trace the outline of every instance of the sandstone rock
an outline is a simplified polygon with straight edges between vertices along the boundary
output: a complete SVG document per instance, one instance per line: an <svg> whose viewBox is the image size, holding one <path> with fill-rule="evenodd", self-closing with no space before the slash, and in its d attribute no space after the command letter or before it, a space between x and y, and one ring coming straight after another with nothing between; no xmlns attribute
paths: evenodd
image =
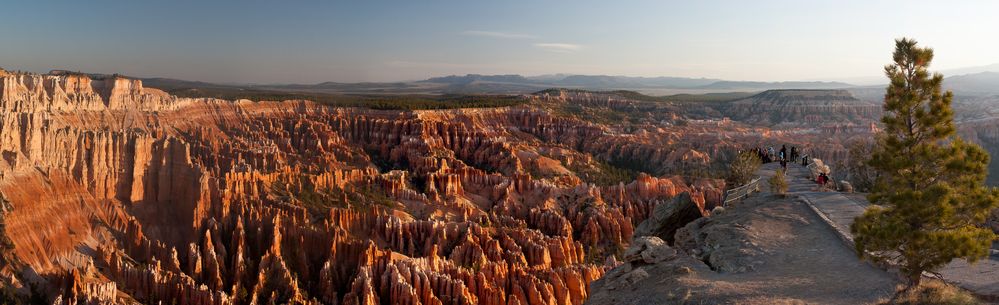
<svg viewBox="0 0 999 305"><path fill-rule="evenodd" d="M674 230L722 201L723 181L642 174L634 181L604 186L583 183L582 169L596 168L599 160L629 160L649 165L650 172L667 173L685 166L704 165L735 144L684 130L653 130L631 133L613 132L612 127L558 115L537 107L416 111L400 111L334 107L307 101L235 101L175 97L123 77L95 78L70 72L47 75L0 74L0 190L9 202L4 229L15 246L15 255L44 279L53 279L49 286L74 289L49 289L65 302L107 301L125 295L141 303L188 304L340 303L351 304L415 303L424 304L582 304L590 294L589 285L617 263L602 267L587 260L591 253L606 254L631 242L637 224L651 218L642 229L671 242ZM635 102L611 96L564 93L539 98L629 109ZM672 258L674 249L646 245L638 254L644 264ZM565 177L548 179L530 175L543 167ZM73 273L66 270L84 269L93 260L93 271Z"/></svg>
<svg viewBox="0 0 999 305"><path fill-rule="evenodd" d="M722 214L725 216L702 218L692 222L677 231L676 236L677 240L674 246L678 249L709 266L716 272L727 273L741 273L753 271L761 262L750 259L761 254L758 246L739 236L744 236L743 227L737 224L732 225L728 222L732 219L717 219L727 217L730 214Z"/></svg>
<svg viewBox="0 0 999 305"><path fill-rule="evenodd" d="M848 193L852 193L854 190L852 184L849 182L844 180L840 180L842 181L839 181L839 187L840 191Z"/></svg>
<svg viewBox="0 0 999 305"><path fill-rule="evenodd" d="M621 264L614 255L609 255L606 259L604 265L606 267L614 268Z"/></svg>
<svg viewBox="0 0 999 305"><path fill-rule="evenodd" d="M630 246L624 253L624 261L630 263L639 263L652 264L672 258L676 255L676 250L672 249L662 240L657 237L651 236L641 236L635 238Z"/></svg>
<svg viewBox="0 0 999 305"><path fill-rule="evenodd" d="M822 173L826 173L824 174L828 175L832 172L829 166L824 164L824 162L820 159L812 159L812 160L807 167L810 175L810 179L814 180Z"/></svg>
<svg viewBox="0 0 999 305"><path fill-rule="evenodd" d="M711 215L716 215L721 214L725 212L725 208L722 206L717 206L711 210Z"/></svg>
<svg viewBox="0 0 999 305"><path fill-rule="evenodd" d="M845 90L769 90L750 97L732 102L721 109L724 115L735 120L761 124L775 125L780 124L813 126L828 123L837 123L850 122L858 124L863 124L876 121L881 117L882 110L879 104L858 100Z"/></svg>
<svg viewBox="0 0 999 305"><path fill-rule="evenodd" d="M682 193L669 202L657 205L651 217L640 224L636 230L635 236L656 236L670 243L674 243L674 235L678 229L690 222L695 220L703 216L703 210L696 205L692 200L689 193Z"/></svg>
<svg viewBox="0 0 999 305"><path fill-rule="evenodd" d="M634 284L648 278L650 276L645 269L634 269L634 270L623 275L619 280L624 281L630 284Z"/></svg>

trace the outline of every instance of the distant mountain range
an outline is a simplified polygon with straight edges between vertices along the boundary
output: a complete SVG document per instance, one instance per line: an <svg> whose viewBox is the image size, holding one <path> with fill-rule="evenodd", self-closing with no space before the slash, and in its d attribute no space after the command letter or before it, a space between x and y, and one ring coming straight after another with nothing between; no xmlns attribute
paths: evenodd
<svg viewBox="0 0 999 305"><path fill-rule="evenodd" d="M945 78L943 87L946 89L953 90L955 94L972 95L995 95L999 94L999 72L986 71L971 74L957 75Z"/></svg>
<svg viewBox="0 0 999 305"><path fill-rule="evenodd" d="M537 76L468 74L437 77L419 81L374 83L344 83L326 82L315 84L253 85L230 85L162 78L143 78L147 86L164 89L168 91L186 89L227 89L336 94L520 94L531 93L550 88L564 88L594 90L631 90L653 95L665 95L679 93L746 92L756 92L775 89L848 89L860 98L880 98L883 94L884 85L857 86L842 82L806 81L769 82L749 81L736 81L706 78L664 77L632 77L626 76L558 74ZM999 95L999 65L994 65L995 71L982 71L993 66L953 70L947 72L966 71L975 71L968 74L948 74L943 86L959 95L974 96ZM660 94L656 92L669 92Z"/></svg>
<svg viewBox="0 0 999 305"><path fill-rule="evenodd" d="M982 72L999 72L999 62L994 64L981 66L967 67L961 68L940 70L939 72L947 76L952 76L970 74L974 74Z"/></svg>
<svg viewBox="0 0 999 305"><path fill-rule="evenodd" d="M470 74L462 76L454 75L450 76L430 78L421 82L446 84L453 87L468 86L484 83L497 83L535 87L560 87L590 89L637 89L650 88L673 89L713 89L736 90L799 89L828 89L852 87L854 85L838 82L766 82L744 81L730 81L718 79L702 78L667 77L639 77L596 75L550 75L535 77L526 77L519 75L489 75Z"/></svg>

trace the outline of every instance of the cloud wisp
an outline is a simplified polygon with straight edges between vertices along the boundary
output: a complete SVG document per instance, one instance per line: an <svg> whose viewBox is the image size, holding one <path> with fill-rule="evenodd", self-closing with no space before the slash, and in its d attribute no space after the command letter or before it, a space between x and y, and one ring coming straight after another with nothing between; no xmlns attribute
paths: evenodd
<svg viewBox="0 0 999 305"><path fill-rule="evenodd" d="M471 36L487 37L491 38L514 39L535 39L539 37L527 34L507 32L497 31L468 30L461 33L462 35Z"/></svg>
<svg viewBox="0 0 999 305"><path fill-rule="evenodd" d="M538 36L529 34L512 32L498 31L472 30L468 30L460 33L461 35L499 39L532 40L537 41L543 38ZM538 42L531 44L535 47L545 51L559 53L569 53L581 50L584 46L577 44L553 42Z"/></svg>
<svg viewBox="0 0 999 305"><path fill-rule="evenodd" d="M534 46L548 51L562 53L567 53L577 51L583 48L582 46L577 44L563 43L535 43Z"/></svg>

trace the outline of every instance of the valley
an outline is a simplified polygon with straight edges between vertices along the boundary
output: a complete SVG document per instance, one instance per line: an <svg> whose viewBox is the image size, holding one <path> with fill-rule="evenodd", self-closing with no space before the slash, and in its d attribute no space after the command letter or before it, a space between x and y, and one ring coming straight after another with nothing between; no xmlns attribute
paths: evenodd
<svg viewBox="0 0 999 305"><path fill-rule="evenodd" d="M878 130L879 106L842 90L770 90L759 93L656 97L625 91L550 89L519 95L429 96L330 96L328 100L254 100L175 96L132 78L59 72L48 74L3 72L0 102L0 137L3 159L0 163L0 191L4 199L5 267L0 271L6 286L56 302L218 304L298 303L303 304L583 304L592 293L590 286L620 261L639 224L681 193L689 194L698 216L710 216L729 186L726 166L740 149L785 143L832 164L848 159L847 143L868 138ZM999 119L977 109L991 109L989 97L959 103L960 134L995 151Z"/></svg>

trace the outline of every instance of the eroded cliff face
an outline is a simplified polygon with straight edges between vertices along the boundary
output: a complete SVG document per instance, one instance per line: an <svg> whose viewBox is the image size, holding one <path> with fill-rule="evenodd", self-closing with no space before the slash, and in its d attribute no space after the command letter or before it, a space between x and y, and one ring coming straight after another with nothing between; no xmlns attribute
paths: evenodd
<svg viewBox="0 0 999 305"><path fill-rule="evenodd" d="M722 200L723 181L640 174L634 181L603 185L584 182L601 172L599 160L636 161L665 173L684 164L704 164L733 145L716 130L650 128L624 133L610 126L557 115L534 107L424 111L383 111L332 107L305 101L263 102L177 98L143 86L140 81L117 77L97 80L81 75L4 74L0 99L0 192L12 207L4 216L5 230L23 267L15 272L21 281L36 284L50 301L58 303L91 303L262 304L267 303L358 304L581 304L589 294L589 284L605 272L604 260L627 247L637 224L649 217L655 207L686 191L704 215Z"/></svg>
<svg viewBox="0 0 999 305"><path fill-rule="evenodd" d="M989 175L987 179L987 184L991 185L995 185L999 184L999 160L994 156L999 156L999 118L995 117L988 117L970 120L960 121L956 124L958 131L958 135L967 140L982 146L992 156L989 166ZM995 217L998 222L999 217ZM999 231L999 225L996 230Z"/></svg>
<svg viewBox="0 0 999 305"><path fill-rule="evenodd" d="M731 102L719 107L721 113L736 120L757 124L792 126L822 126L850 124L865 128L878 121L882 114L881 104L857 100L847 90L768 90L748 98Z"/></svg>

